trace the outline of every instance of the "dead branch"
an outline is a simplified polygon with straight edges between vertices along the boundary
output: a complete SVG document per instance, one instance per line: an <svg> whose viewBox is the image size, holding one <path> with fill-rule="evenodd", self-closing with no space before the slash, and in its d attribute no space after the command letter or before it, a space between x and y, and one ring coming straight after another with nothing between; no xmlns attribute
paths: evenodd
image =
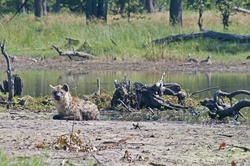
<svg viewBox="0 0 250 166"><path fill-rule="evenodd" d="M105 142L102 144L108 144L106 145L101 145L97 147L98 151L104 150L108 148L112 148L124 143L128 140L132 139L132 137L129 137L122 139L116 142L107 142L109 143Z"/></svg>
<svg viewBox="0 0 250 166"><path fill-rule="evenodd" d="M230 93L224 92L220 90L217 90L214 95L214 101L215 103L219 103L219 99L222 97L226 97L229 98L230 102L230 105L233 106L232 99L234 96L242 94L249 95L250 95L250 91L244 90L237 90Z"/></svg>
<svg viewBox="0 0 250 166"><path fill-rule="evenodd" d="M155 115L155 113L152 108L148 107L148 108L153 115Z"/></svg>
<svg viewBox="0 0 250 166"><path fill-rule="evenodd" d="M97 78L97 91L92 94L91 97L95 96L99 96L100 94L100 88L101 90L100 84L100 80L101 79Z"/></svg>
<svg viewBox="0 0 250 166"><path fill-rule="evenodd" d="M200 93L210 90L214 89L218 89L220 87L216 86L218 87L213 87L207 88L202 90L196 91L190 94L189 97L190 97L198 93Z"/></svg>
<svg viewBox="0 0 250 166"><path fill-rule="evenodd" d="M9 92L8 100L10 103L13 99L14 93L14 85L11 75L11 66L9 57L6 51L5 50L5 40L2 44L0 41L1 51L5 58L7 63L7 69L6 73L7 71L8 85L8 94Z"/></svg>
<svg viewBox="0 0 250 166"><path fill-rule="evenodd" d="M217 32L213 31L205 30L204 31L196 32L189 34L181 34L174 36L169 36L164 38L153 40L153 43L158 44L168 43L182 41L195 39L200 38L202 37L215 39L223 41L232 41L242 43L249 43L250 41L250 35L246 36L243 35L231 34Z"/></svg>
<svg viewBox="0 0 250 166"><path fill-rule="evenodd" d="M13 104L14 105L18 103L14 102L4 101L0 101L0 104L7 104L8 105Z"/></svg>
<svg viewBox="0 0 250 166"><path fill-rule="evenodd" d="M65 52L59 49L57 46L53 45L51 46L57 51L60 56L68 56L70 60L73 60L73 57L79 57L83 59L95 59L96 57L90 54L88 54L84 52L78 52L74 50L74 47L72 51L67 51Z"/></svg>
<svg viewBox="0 0 250 166"><path fill-rule="evenodd" d="M132 111L122 100L118 99L117 101L119 101L122 105L128 112L132 112Z"/></svg>

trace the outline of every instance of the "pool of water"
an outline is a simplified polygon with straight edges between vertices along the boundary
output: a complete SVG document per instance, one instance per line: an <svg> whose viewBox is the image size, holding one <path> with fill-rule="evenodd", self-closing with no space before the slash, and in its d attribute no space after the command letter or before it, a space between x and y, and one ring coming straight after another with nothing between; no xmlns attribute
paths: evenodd
<svg viewBox="0 0 250 166"><path fill-rule="evenodd" d="M113 92L115 88L113 83L115 79L122 81L125 75L128 80L130 80L133 82L141 82L149 85L153 85L156 82L161 78L162 73L158 72L142 72L134 71L136 72L126 71L93 71L89 72L67 71L36 70L29 70L20 72L16 71L12 73L19 74L24 82L24 88L23 95L29 95L33 97L37 97L41 96L50 95L50 84L54 86L60 84L67 83L70 87L71 91L74 95L91 94L97 90L97 78L99 78L101 83L101 92ZM173 82L181 84L185 90L191 93L195 91L217 86L223 91L230 92L241 89L248 90L250 91L250 73L186 73L176 72L174 73L166 73L164 77L164 83ZM206 97L211 97L215 90L209 90L211 91L203 92L197 96L203 98ZM6 73L2 72L0 76L0 81L1 81L7 78Z"/></svg>

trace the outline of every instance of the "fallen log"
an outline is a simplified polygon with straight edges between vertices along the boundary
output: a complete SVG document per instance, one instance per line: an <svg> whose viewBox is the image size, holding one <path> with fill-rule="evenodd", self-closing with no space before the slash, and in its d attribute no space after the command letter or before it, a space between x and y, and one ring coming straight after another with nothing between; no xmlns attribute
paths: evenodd
<svg viewBox="0 0 250 166"><path fill-rule="evenodd" d="M201 105L206 107L209 109L209 113L210 118L214 119L217 118L220 120L227 117L232 117L236 119L234 120L237 120L239 116L239 115L242 116L244 115L240 112L241 109L246 107L250 107L250 100L246 99L240 101L234 105L233 106L232 99L233 97L240 94L250 95L250 91L242 90L238 90L231 93L224 92L220 90L217 90L214 95L213 101L212 99L206 99L200 102ZM223 98L225 97L229 98L230 102L230 104L227 104Z"/></svg>
<svg viewBox="0 0 250 166"><path fill-rule="evenodd" d="M250 14L250 11L249 10L237 7L232 8L239 12Z"/></svg>
<svg viewBox="0 0 250 166"><path fill-rule="evenodd" d="M95 59L96 57L90 54L88 54L84 52L78 52L74 50L74 46L72 50L73 51L67 51L65 52L59 49L57 46L53 45L51 46L57 51L60 56L68 56L70 60L74 60L73 56L74 57L80 57L82 59Z"/></svg>
<svg viewBox="0 0 250 166"><path fill-rule="evenodd" d="M241 109L246 107L250 107L250 100L245 99L238 102L238 103L231 107L226 107L222 109L217 109L217 107L213 102L212 100L205 100L200 102L202 106L203 106L207 107L210 111L209 110L209 115L211 119L216 119L217 117L220 121L221 120L227 117L232 117L236 119L234 120L237 120L240 114L242 117L242 114L240 112Z"/></svg>
<svg viewBox="0 0 250 166"><path fill-rule="evenodd" d="M202 37L215 39L223 41L229 41L243 43L250 43L250 35L244 35L230 34L217 32L208 30L203 30L205 31L196 32L189 34L181 34L174 36L169 36L164 38L153 40L153 43L158 44L168 43L182 41L190 40L200 38Z"/></svg>

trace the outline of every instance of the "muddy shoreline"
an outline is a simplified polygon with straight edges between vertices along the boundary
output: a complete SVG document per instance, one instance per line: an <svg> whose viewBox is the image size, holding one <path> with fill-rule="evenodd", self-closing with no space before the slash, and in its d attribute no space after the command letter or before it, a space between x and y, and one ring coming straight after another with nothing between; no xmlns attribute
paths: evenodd
<svg viewBox="0 0 250 166"><path fill-rule="evenodd" d="M95 60L75 61L71 61L66 57L50 58L43 60L36 58L31 58L19 57L14 59L12 63L12 69L15 70L49 70L76 70L80 71L101 70L109 70L132 71L151 71L174 72L250 72L250 60L246 60L232 63L216 62L211 63L213 64L204 64L190 63L186 61L170 61L166 60L154 61L136 61L126 60L122 61L116 60ZM6 64L5 59L1 58L0 61L1 62L0 69L2 70L6 70Z"/></svg>

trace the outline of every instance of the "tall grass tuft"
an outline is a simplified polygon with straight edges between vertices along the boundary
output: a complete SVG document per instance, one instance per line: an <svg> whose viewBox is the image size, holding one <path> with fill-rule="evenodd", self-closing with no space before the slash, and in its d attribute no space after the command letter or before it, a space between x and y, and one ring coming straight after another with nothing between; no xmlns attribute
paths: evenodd
<svg viewBox="0 0 250 166"><path fill-rule="evenodd" d="M54 57L58 56L57 52L50 46L53 44L66 51L72 48L64 38L68 37L80 40L79 44L74 46L76 50L86 52L107 60L113 59L124 60L128 59L139 60L156 60L163 59L168 60L185 59L190 52L195 57L201 59L206 57L209 53L213 58L222 59L227 55L227 60L244 59L249 53L249 44L242 45L235 43L226 43L217 41L210 39L201 39L185 42L177 42L168 44L158 45L152 44L152 40L165 37L171 35L196 32L199 30L197 23L198 17L198 13L187 11L183 11L183 27L173 27L169 26L169 13L159 13L144 15L132 15L129 23L126 18L116 16L109 16L107 25L97 21L86 25L85 16L81 15L65 14L51 14L47 17L37 18L32 15L21 15L9 22L11 16L5 15L0 18L0 41L6 40L6 51L10 54L20 56L45 57ZM224 31L221 21L220 14L215 11L206 11L203 17L203 27L208 30L212 30L227 33L232 33L244 35L250 35L250 30L249 28L250 22L247 15L239 13L230 17L232 23L227 31Z"/></svg>

